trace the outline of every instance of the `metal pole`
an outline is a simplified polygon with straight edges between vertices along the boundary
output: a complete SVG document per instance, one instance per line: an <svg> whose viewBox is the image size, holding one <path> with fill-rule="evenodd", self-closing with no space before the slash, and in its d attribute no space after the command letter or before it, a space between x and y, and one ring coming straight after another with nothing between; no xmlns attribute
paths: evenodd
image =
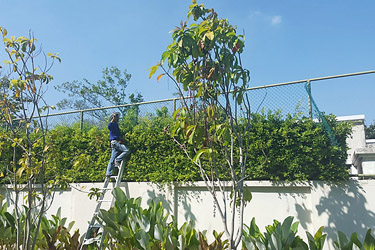
<svg viewBox="0 0 375 250"><path fill-rule="evenodd" d="M245 90L251 90L265 88L280 86L286 85L295 84L301 83L309 81L318 81L332 79L338 78L355 76L367 74L375 74L375 70L370 70L372 71L366 71L353 73L345 74L330 76L315 78L307 79L303 80L293 81L281 83L266 85L248 88Z"/></svg>
<svg viewBox="0 0 375 250"><path fill-rule="evenodd" d="M310 80L307 80L307 88L309 93L308 94L308 106L310 118L313 119L312 108L310 94L311 96L311 84Z"/></svg>
<svg viewBox="0 0 375 250"><path fill-rule="evenodd" d="M83 129L83 111L81 111L80 114L80 130L82 133Z"/></svg>

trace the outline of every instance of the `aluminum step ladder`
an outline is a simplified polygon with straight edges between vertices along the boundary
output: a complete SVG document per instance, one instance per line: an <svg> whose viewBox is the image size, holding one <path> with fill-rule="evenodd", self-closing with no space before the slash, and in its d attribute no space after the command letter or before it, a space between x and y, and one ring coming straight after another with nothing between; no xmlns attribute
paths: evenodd
<svg viewBox="0 0 375 250"><path fill-rule="evenodd" d="M102 227L97 221L97 216L100 210L103 203L110 203L110 207L113 207L115 203L115 199L111 191L116 187L119 187L121 183L121 178L123 174L124 168L124 161L121 161L119 165L114 167L118 169L118 175L106 176L104 183L103 188L101 188L101 194L98 200L97 199L97 204L90 222L84 239L80 249L87 249L92 243L96 243L99 249L102 249L102 244L105 237L105 232ZM106 194L109 189L111 192L111 199L104 199ZM108 187L109 183L111 179L116 181L114 187Z"/></svg>

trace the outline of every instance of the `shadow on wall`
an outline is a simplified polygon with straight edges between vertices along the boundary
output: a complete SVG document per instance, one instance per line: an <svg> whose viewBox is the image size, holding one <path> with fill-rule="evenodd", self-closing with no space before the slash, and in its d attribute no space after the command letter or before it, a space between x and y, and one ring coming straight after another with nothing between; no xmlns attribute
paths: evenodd
<svg viewBox="0 0 375 250"><path fill-rule="evenodd" d="M357 232L360 240L363 240L367 230L371 228L374 229L375 221L375 204L370 204L371 210L367 210L366 206L369 207L368 202L363 194L370 191L365 190L365 186L361 185L356 181L351 181L345 184L335 185L328 185L330 189L327 195L321 197L316 208L319 215L327 214L328 218L327 225L324 230L327 234L328 239L337 240L337 231L341 231L349 237L353 232ZM318 183L314 185L317 189L324 184ZM367 194L367 198L371 195Z"/></svg>
<svg viewBox="0 0 375 250"><path fill-rule="evenodd" d="M191 204L192 200L201 200L200 195L202 191L206 191L206 188L201 188L190 190L190 188L180 188L176 187L171 184L156 184L156 189L159 191L152 190L148 190L147 193L148 198L147 203L148 205L153 200L155 203L162 202L164 209L171 215L175 216L176 220L178 215L174 212L178 212L178 206L181 204L184 212L184 221L189 222L194 226L195 224L196 218L192 211L192 206ZM167 197L167 192L168 194L169 197Z"/></svg>
<svg viewBox="0 0 375 250"><path fill-rule="evenodd" d="M304 230L314 235L316 233L314 232L310 232L309 229L308 225L312 223L312 212L305 204L299 205L301 204L296 204L296 209L297 215L298 213L297 219ZM302 235L302 232L300 232L298 233Z"/></svg>
<svg viewBox="0 0 375 250"><path fill-rule="evenodd" d="M192 190L190 193L190 194L182 189L183 190L179 189L175 190L178 192L178 201L175 202L181 203L183 207L183 211L185 211L184 215L184 219L187 223L188 222L192 223L193 226L195 226L196 218L192 211L192 201L193 199L198 200L202 199L200 197L201 192L207 191L207 189L201 189L197 191L196 190Z"/></svg>
<svg viewBox="0 0 375 250"><path fill-rule="evenodd" d="M178 222L178 206L181 204L184 212L184 221L188 222L195 226L196 218L192 211L191 202L194 199L200 200L200 193L207 190L203 189L198 190L192 190L186 189L190 191L188 192L183 188L181 189L176 187L172 187L172 184L156 184L157 192L154 190L148 190L147 193L148 198L147 203L148 205L153 200L155 203L162 202L164 208L169 214L174 216ZM166 189L170 197L167 197Z"/></svg>
<svg viewBox="0 0 375 250"><path fill-rule="evenodd" d="M311 232L309 231L312 223L312 211L308 202L311 196L311 191L313 187L312 182L306 182L302 181L296 182L272 181L273 192L278 195L279 199L289 199L287 198L293 199L295 210L297 214L295 218L299 223L303 230ZM298 231L298 234L302 235L306 234L302 231ZM252 191L255 191L257 189L252 188ZM285 216L282 220L283 220L287 217ZM271 191L272 189L267 188Z"/></svg>
<svg viewBox="0 0 375 250"><path fill-rule="evenodd" d="M155 203L156 204L160 202L162 202L164 208L169 214L173 214L173 212L170 201L166 196L164 193L159 192L156 194L154 190L149 190L147 191L148 197L147 204L151 204L149 203L153 200Z"/></svg>

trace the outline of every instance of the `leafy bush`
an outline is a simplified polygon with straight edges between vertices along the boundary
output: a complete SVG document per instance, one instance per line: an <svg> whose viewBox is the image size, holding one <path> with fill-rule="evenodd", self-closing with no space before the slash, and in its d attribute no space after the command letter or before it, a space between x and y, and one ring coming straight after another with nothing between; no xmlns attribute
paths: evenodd
<svg viewBox="0 0 375 250"><path fill-rule="evenodd" d="M80 235L77 229L72 236L70 232L74 222L69 223L68 227L65 226L67 219L65 218L61 218L61 209L59 209L56 215L52 215L52 219L47 219L44 215L42 218L41 224L36 241L36 245L38 249L64 249L75 250L80 248L80 244L79 239ZM10 213L7 211L8 207L7 202L0 207L0 249L15 249L17 240L16 219L14 212ZM21 215L18 223L22 224L26 223L25 218L26 211ZM36 234L35 225L31 224L31 230L32 236ZM22 238L25 232L20 232L18 237Z"/></svg>
<svg viewBox="0 0 375 250"><path fill-rule="evenodd" d="M150 117L139 119L136 125L132 116L121 121L120 125L125 136L125 142L132 153L126 164L125 176L126 180L137 181L170 182L175 181L185 181L197 179L199 175L198 170L193 169L190 163L170 138L163 130L170 122L172 118L164 117ZM47 179L63 178L69 182L96 181L103 181L104 176L111 152L109 147L108 130L95 127L86 127L81 131L78 125L71 126L73 127L61 126L55 127L50 133L49 139L51 144L50 151L52 156L49 161L50 168L47 174Z"/></svg>
<svg viewBox="0 0 375 250"><path fill-rule="evenodd" d="M340 231L338 231L337 235L337 239L334 243L334 245L335 249L340 250L365 249L363 250L374 250L375 248L375 239L371 232L371 229L369 229L366 234L363 242L361 242L358 238L358 237L357 233L353 233L350 238L350 239L347 238L345 234Z"/></svg>
<svg viewBox="0 0 375 250"><path fill-rule="evenodd" d="M275 219L273 224L266 227L266 231L262 234L259 229L255 222L255 219L253 218L249 227L245 225L245 229L243 231L243 249L260 249L271 250L286 249L284 250L293 249L298 249L305 250L309 249L314 250L322 250L324 245L325 240L327 235L322 233L323 227L319 228L319 229L313 237L309 232L306 232L308 240L308 245L297 234L298 222L293 222L294 217L289 216L281 223Z"/></svg>
<svg viewBox="0 0 375 250"><path fill-rule="evenodd" d="M147 119L142 119L140 123L129 132L127 144L131 150L132 154L127 164L127 169L126 178L131 180L142 181L163 182L182 181L197 180L200 176L199 170L193 166L180 149L178 148L169 135L164 132L164 128L170 124L172 118L164 117L151 117Z"/></svg>
<svg viewBox="0 0 375 250"><path fill-rule="evenodd" d="M170 219L168 213L165 212L161 202L157 203L151 201L148 208L144 209L140 206L141 198L133 199L127 199L123 191L119 188L115 188L112 193L116 199L115 206L109 209L108 211L101 209L99 215L99 223L103 226L105 234L104 247L108 247L111 249L131 249L135 247L137 249L198 249L200 243L197 232L190 223L186 223L178 230L176 221L172 218L172 222L168 222Z"/></svg>
<svg viewBox="0 0 375 250"><path fill-rule="evenodd" d="M298 222L292 223L293 217L289 216L281 223L275 219L273 225L266 226L266 232L261 233L253 218L249 226L245 225L245 229L243 231L243 249L259 249L272 250L283 249L322 250L327 236L326 234L322 233L324 226L320 227L314 236L307 232L306 232L308 244L305 243L297 234ZM364 249L364 250L375 249L375 238L371 233L371 229L369 229L366 234L362 243L358 238L357 233L353 233L349 239L347 238L345 234L340 231L337 232L337 239L334 243L334 249L341 250Z"/></svg>
<svg viewBox="0 0 375 250"><path fill-rule="evenodd" d="M73 235L70 234L70 230L74 224L74 221L69 223L68 227L65 226L67 219L65 218L61 218L61 208L59 208L56 215L52 215L52 219L48 219L45 217L42 218L41 226L39 234L37 246L41 249L68 249L72 250L75 249L79 249L80 245L79 237L80 235L78 230L75 231Z"/></svg>
<svg viewBox="0 0 375 250"><path fill-rule="evenodd" d="M247 170L250 179L259 179L282 180L292 181L297 180L321 180L330 181L345 180L349 178L347 167L345 163L347 155L346 137L351 133L351 128L348 123L337 123L334 116L326 116L339 144L338 148L332 144L321 125L308 118L301 118L289 116L284 119L279 113L269 113L267 114L257 114L253 116L253 122L248 135L251 139L249 159L249 166Z"/></svg>
<svg viewBox="0 0 375 250"><path fill-rule="evenodd" d="M140 206L141 202L141 198L133 199L128 199L120 188L114 188L113 193L116 199L115 206L107 210L100 210L98 217L99 222L103 227L105 232L104 247L112 249L221 249L229 249L228 239L222 239L223 233L213 232L214 240L210 245L207 241L206 232L201 232L194 228L191 223L185 222L179 229L173 216L171 217L165 211L161 202L157 203L151 201L148 208L144 209ZM322 232L324 228L320 227L314 235L306 231L307 239L306 243L298 234L298 228L299 222L293 222L294 218L291 215L282 222L275 220L273 224L265 227L266 231L262 233L256 224L254 217L249 225L244 225L244 229L242 235L242 249L255 250L259 249L270 250L277 250L281 249L286 250L296 249L307 250L322 250L326 239L327 235ZM370 228L366 234L362 243L358 238L357 233L353 233L349 240L343 233L338 230L338 239L334 243L335 249L345 250L348 249L374 249L375 245L375 239L371 232Z"/></svg>
<svg viewBox="0 0 375 250"><path fill-rule="evenodd" d="M346 139L352 130L348 123L337 123L334 116L326 117L340 146L334 146L329 139L321 125L308 118L291 116L283 117L278 113L261 113L253 115L253 122L248 135L251 140L249 147L248 164L246 171L248 180L255 179L296 181L311 180L339 181L348 179L348 171L345 163L347 154ZM120 127L126 135L126 144L132 153L128 159L124 176L126 180L133 181L170 182L175 181L182 182L200 180L199 169L188 160L182 151L166 132L165 128L173 121L164 108L155 116L150 115L146 117L136 119L130 114L122 119ZM51 130L48 135L49 150L48 169L45 178L49 181L56 182L61 181L70 182L103 181L110 154L107 128L101 129L96 126L85 125L82 131L78 123L72 126L60 125ZM9 143L3 139L7 130L0 130L0 143L1 161L10 161L13 148ZM223 168L221 172L224 178L227 173L227 169ZM3 169L7 162L2 162Z"/></svg>
<svg viewBox="0 0 375 250"><path fill-rule="evenodd" d="M298 222L293 223L293 217L289 216L281 223L275 219L273 225L266 226L266 231L263 235L260 231L258 227L255 223L255 218L251 222L250 227L246 226L243 232L243 249L269 249L273 250L280 249L308 249L307 245L298 235L297 237Z"/></svg>
<svg viewBox="0 0 375 250"><path fill-rule="evenodd" d="M83 181L102 181L109 158L110 154L107 150L109 145L106 137L106 131L95 127L86 127L81 131L78 125L70 127L64 126L59 126L50 131L49 138L51 144L50 151L52 157L49 160L49 167L46 178L48 179L63 178L70 182Z"/></svg>
<svg viewBox="0 0 375 250"><path fill-rule="evenodd" d="M8 207L7 203L3 203L0 209L0 244L1 248L10 249L16 246L16 224L15 226L16 221L15 217L14 217L8 212L7 211L7 207Z"/></svg>

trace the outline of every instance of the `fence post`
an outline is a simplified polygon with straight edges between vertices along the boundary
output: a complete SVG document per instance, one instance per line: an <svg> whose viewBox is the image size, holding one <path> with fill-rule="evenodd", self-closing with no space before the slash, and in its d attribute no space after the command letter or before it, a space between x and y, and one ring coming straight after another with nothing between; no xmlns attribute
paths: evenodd
<svg viewBox="0 0 375 250"><path fill-rule="evenodd" d="M136 124L138 124L139 118L139 105L135 105L136 117Z"/></svg>
<svg viewBox="0 0 375 250"><path fill-rule="evenodd" d="M83 111L80 111L80 130L82 133L83 129Z"/></svg>
<svg viewBox="0 0 375 250"><path fill-rule="evenodd" d="M309 93L308 94L308 103L309 115L311 119L313 119L312 108L310 94L311 96L311 81L309 80L307 80L307 89Z"/></svg>

